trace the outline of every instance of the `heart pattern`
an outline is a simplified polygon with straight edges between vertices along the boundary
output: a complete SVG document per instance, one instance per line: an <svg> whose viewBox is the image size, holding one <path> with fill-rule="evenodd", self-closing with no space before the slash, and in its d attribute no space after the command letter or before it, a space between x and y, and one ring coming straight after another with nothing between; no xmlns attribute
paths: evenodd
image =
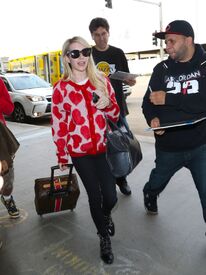
<svg viewBox="0 0 206 275"><path fill-rule="evenodd" d="M76 127L76 123L75 125L72 119L69 125L69 133L72 132L74 132Z"/></svg>
<svg viewBox="0 0 206 275"><path fill-rule="evenodd" d="M98 115L95 120L99 128L100 129L104 129L106 125L106 123L105 119L102 115Z"/></svg>
<svg viewBox="0 0 206 275"><path fill-rule="evenodd" d="M52 99L53 103L57 105L61 103L62 103L63 99L61 92L57 89L55 93L53 95Z"/></svg>
<svg viewBox="0 0 206 275"><path fill-rule="evenodd" d="M59 137L63 137L67 135L68 131L67 130L67 124L63 122L60 122L59 125L59 129L57 133L57 134Z"/></svg>
<svg viewBox="0 0 206 275"><path fill-rule="evenodd" d="M82 139L79 135L72 135L73 142L73 146L75 149L78 148L80 143L81 143Z"/></svg>
<svg viewBox="0 0 206 275"><path fill-rule="evenodd" d="M77 106L83 99L82 95L81 94L74 91L73 91L69 93L69 97L71 101L71 102Z"/></svg>
<svg viewBox="0 0 206 275"><path fill-rule="evenodd" d="M59 81L54 87L54 91L52 99L52 135L57 148L58 161L63 163L68 162L68 155L75 156L100 153L105 151L105 132L106 126L105 115L116 121L119 115L119 108L115 99L115 93L108 79L106 79L107 83L108 92L111 99L111 106L102 110L97 109L92 100L92 93L96 90L89 81L84 85L79 85L70 81Z"/></svg>
<svg viewBox="0 0 206 275"><path fill-rule="evenodd" d="M62 149L63 150L66 144L64 139L62 138L61 138L57 140L57 143L58 147Z"/></svg>
<svg viewBox="0 0 206 275"><path fill-rule="evenodd" d="M72 117L74 121L77 125L83 125L85 121L85 119L81 114L81 113L78 109L74 109L72 112Z"/></svg>
<svg viewBox="0 0 206 275"><path fill-rule="evenodd" d="M93 146L92 142L87 142L89 143L86 143L82 145L81 146L80 148L82 152L87 152L92 150Z"/></svg>
<svg viewBox="0 0 206 275"><path fill-rule="evenodd" d="M67 103L65 103L64 102L63 107L65 110L65 111L70 112L71 110L71 105Z"/></svg>
<svg viewBox="0 0 206 275"><path fill-rule="evenodd" d="M84 138L88 140L90 137L91 139L91 136L90 131L88 126L82 126L80 131Z"/></svg>
<svg viewBox="0 0 206 275"><path fill-rule="evenodd" d="M57 119L61 119L62 117L61 112L60 114L59 110L57 106L54 106L52 111L54 116L56 116Z"/></svg>

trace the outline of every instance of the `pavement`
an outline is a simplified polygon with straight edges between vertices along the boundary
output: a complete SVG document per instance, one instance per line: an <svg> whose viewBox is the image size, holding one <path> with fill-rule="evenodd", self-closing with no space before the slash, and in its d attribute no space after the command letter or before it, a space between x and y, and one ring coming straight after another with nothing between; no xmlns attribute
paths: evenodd
<svg viewBox="0 0 206 275"><path fill-rule="evenodd" d="M86 193L79 179L81 193L74 211L66 211L40 216L36 213L34 203L34 179L50 176L50 167L56 164L55 148L51 136L51 131L49 127L34 125L19 124L12 122L8 122L8 126L15 134L21 144L15 160L15 186L13 194L17 205L21 212L21 217L15 221L9 218L4 206L0 203L0 234L3 241L3 246L0 251L0 275L74 275L78 274L99 275L182 275L206 275L206 248L205 225L203 219L198 195L189 172L185 169L180 170L171 180L168 186L158 199L159 215L155 216L146 215L143 203L142 189L149 176L151 170L154 166L154 137L142 136L137 136L141 144L144 159L128 177L128 181L132 191L132 195L128 197L118 192L118 205L112 215L116 228L116 233L112 240L112 246L115 258L113 265L105 265L99 258L99 240L90 215Z"/></svg>

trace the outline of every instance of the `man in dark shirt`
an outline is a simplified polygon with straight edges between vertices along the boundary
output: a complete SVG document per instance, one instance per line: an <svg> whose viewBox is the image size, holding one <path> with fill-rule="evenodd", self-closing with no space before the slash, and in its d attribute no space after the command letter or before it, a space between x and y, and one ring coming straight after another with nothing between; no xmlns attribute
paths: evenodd
<svg viewBox="0 0 206 275"><path fill-rule="evenodd" d="M145 207L148 214L158 214L158 209L157 200L158 196L166 187L173 175L183 167L189 169L198 192L203 212L204 221L206 222L206 129L206 120L203 120L193 125L187 125L179 127L163 128L158 128L160 125L177 122L196 120L206 117L206 53L200 45L194 42L194 31L190 23L184 20L176 20L168 24L164 32L155 33L155 37L165 40L167 54L169 55L168 59L163 61L156 65L151 76L148 87L144 97L142 106L144 115L149 126L153 128L157 128L154 132L155 140L155 148L156 152L155 167L151 172L148 180L143 189Z"/></svg>
<svg viewBox="0 0 206 275"><path fill-rule="evenodd" d="M106 76L110 76L117 71L129 72L128 63L124 53L120 48L115 47L108 44L109 36L109 25L106 19L98 17L93 19L92 19L90 23L89 28L92 38L95 42L95 46L92 47L92 54L96 65L98 69L104 72ZM121 118L122 117L126 123L126 115L129 113L128 110L125 98L123 91L123 85L122 81L111 79L111 83L115 91L116 99L120 109ZM116 183L119 187L121 192L126 195L131 195L131 190L129 186L125 177L122 177L117 179ZM125 84L132 86L137 82L133 77L126 82L125 80Z"/></svg>

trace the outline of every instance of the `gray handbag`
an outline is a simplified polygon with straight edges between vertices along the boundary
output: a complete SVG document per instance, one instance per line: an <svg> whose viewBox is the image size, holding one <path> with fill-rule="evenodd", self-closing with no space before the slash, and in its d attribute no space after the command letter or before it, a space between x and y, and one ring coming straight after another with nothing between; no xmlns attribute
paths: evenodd
<svg viewBox="0 0 206 275"><path fill-rule="evenodd" d="M142 154L141 147L139 142L125 123L123 119L119 119L127 132L124 131L113 122L106 117L107 124L106 135L106 157L107 161L112 173L116 177L121 177L126 176L132 172L133 170L139 163L142 159Z"/></svg>

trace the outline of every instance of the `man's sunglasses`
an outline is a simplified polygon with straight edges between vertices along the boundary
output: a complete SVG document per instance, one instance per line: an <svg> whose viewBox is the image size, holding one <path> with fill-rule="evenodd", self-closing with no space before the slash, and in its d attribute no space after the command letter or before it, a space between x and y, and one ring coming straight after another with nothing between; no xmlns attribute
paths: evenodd
<svg viewBox="0 0 206 275"><path fill-rule="evenodd" d="M71 58L76 59L80 57L80 53L81 54L85 57L89 57L91 54L91 48L85 48L80 51L78 50L67 51L66 56L69 57L73 57Z"/></svg>

